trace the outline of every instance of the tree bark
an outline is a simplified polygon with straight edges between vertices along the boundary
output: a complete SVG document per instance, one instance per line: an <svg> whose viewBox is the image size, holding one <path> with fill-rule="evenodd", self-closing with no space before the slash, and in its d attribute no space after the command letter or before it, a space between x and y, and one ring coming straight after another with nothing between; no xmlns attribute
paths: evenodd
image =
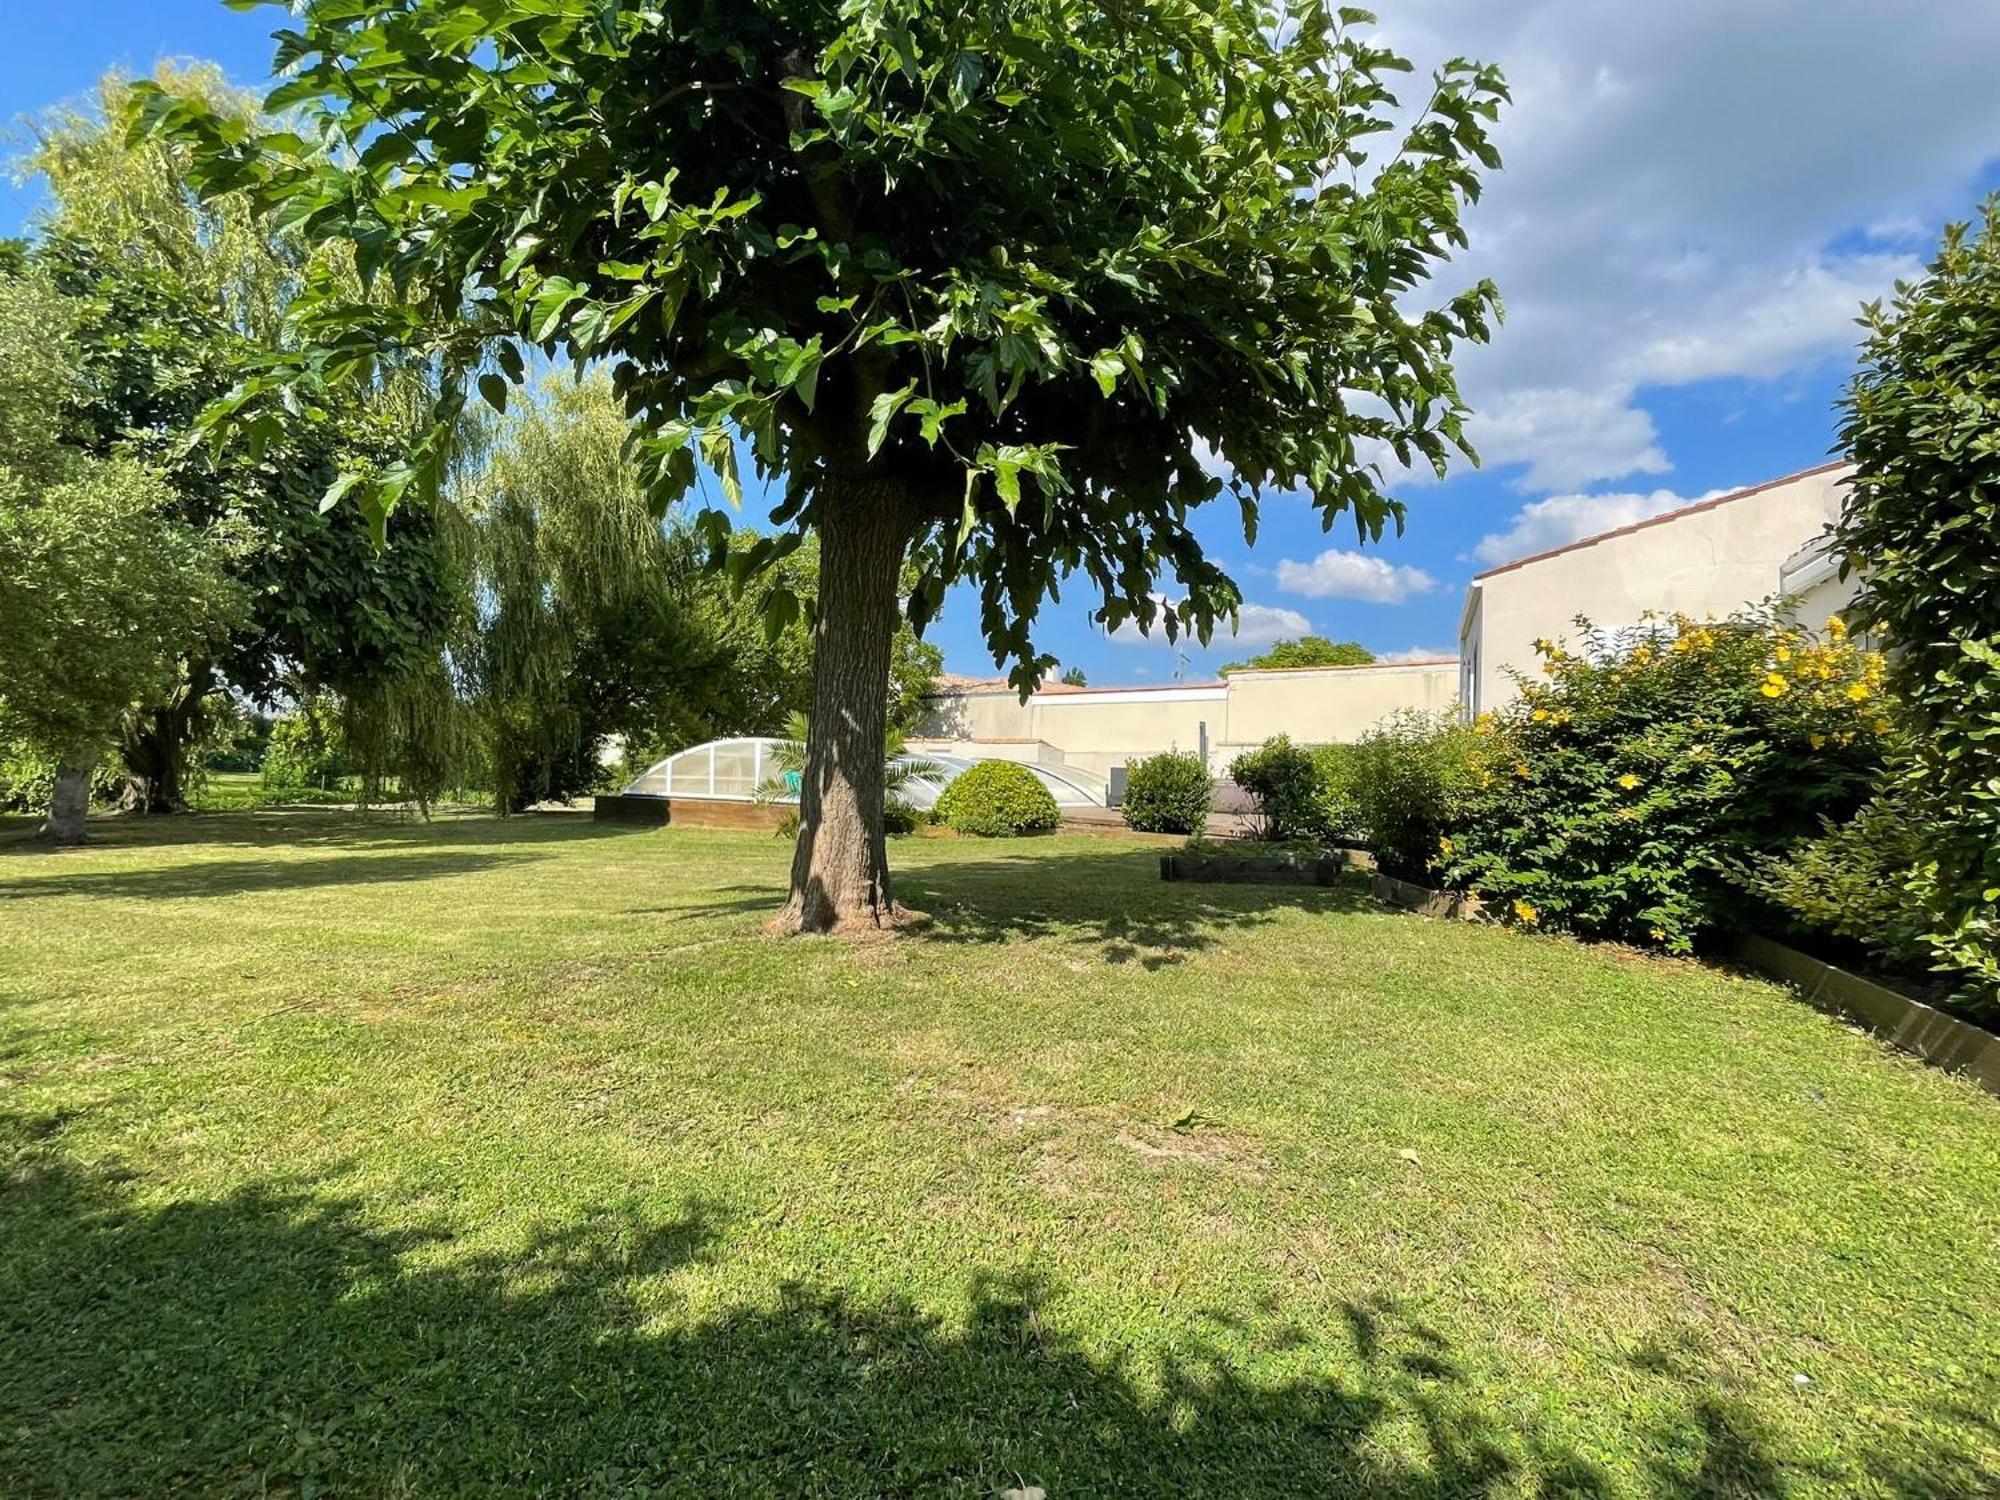
<svg viewBox="0 0 2000 1500"><path fill-rule="evenodd" d="M821 497L819 594L814 646L812 698L789 902L771 926L785 933L863 932L905 925L921 917L896 905L892 895L883 827L885 737L889 670L898 615L898 583L904 553L915 530L918 509L908 488L894 479L830 479Z"/></svg>
<svg viewBox="0 0 2000 1500"><path fill-rule="evenodd" d="M120 752L127 772L127 785L120 804L122 812L169 815L189 812L186 790L187 753L197 731L208 688L208 669L197 667L168 703L142 713Z"/></svg>
<svg viewBox="0 0 2000 1500"><path fill-rule="evenodd" d="M40 840L59 846L72 846L85 841L91 777L91 767L60 763L55 776L49 811L37 835Z"/></svg>

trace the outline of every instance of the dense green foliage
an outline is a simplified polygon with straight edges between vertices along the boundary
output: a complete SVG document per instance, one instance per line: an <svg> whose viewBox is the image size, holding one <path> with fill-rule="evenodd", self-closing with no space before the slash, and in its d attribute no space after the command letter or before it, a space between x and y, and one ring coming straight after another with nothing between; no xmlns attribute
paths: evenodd
<svg viewBox="0 0 2000 1500"><path fill-rule="evenodd" d="M261 769L262 785L274 790L333 790L357 771L347 741L340 702L329 695L305 700L274 720Z"/></svg>
<svg viewBox="0 0 2000 1500"><path fill-rule="evenodd" d="M1205 831L1214 793L1214 783L1200 755L1184 752L1164 752L1130 764L1119 810L1129 828L1144 832L1200 835Z"/></svg>
<svg viewBox="0 0 2000 1500"><path fill-rule="evenodd" d="M1356 783L1359 770L1357 749L1352 744L1324 744L1310 750L1316 779L1315 830L1322 839L1331 842L1366 842L1361 817L1360 793Z"/></svg>
<svg viewBox="0 0 2000 1500"><path fill-rule="evenodd" d="M1312 754L1282 734L1232 759L1228 776L1250 797L1255 809L1253 837L1274 842L1314 837L1321 831L1319 774Z"/></svg>
<svg viewBox="0 0 2000 1500"><path fill-rule="evenodd" d="M56 760L25 742L11 741L0 744L0 811L39 814L49 807L58 767ZM92 807L105 807L115 804L123 788L123 776L109 763L101 760L93 770L89 798Z"/></svg>
<svg viewBox="0 0 2000 1500"><path fill-rule="evenodd" d="M359 291L345 246L315 252L256 216L239 196L198 203L188 189L186 149L157 140L127 141L139 109L133 86L113 76L103 83L96 111L60 110L40 122L28 167L44 179L51 198L32 249L32 263L76 304L73 385L56 412L63 442L87 454L133 458L159 473L172 499L162 514L202 532L226 526L233 542L228 565L248 604L228 636L208 643L128 726L124 749L137 806L163 811L177 808L205 720L224 690L270 703L282 696L334 688L362 702L388 702L404 677L427 672L453 621L464 582L454 576L439 505L413 502L395 521L392 549L378 549L352 507L322 508L321 498L346 470L379 468L408 446L427 399L424 380L414 372L351 393L340 403L251 430L216 430L204 444L189 443L199 413L259 370L285 338L283 322L302 279L315 274L327 286ZM149 87L246 130L257 117L253 102L227 88L216 68L163 71Z"/></svg>
<svg viewBox="0 0 2000 1500"><path fill-rule="evenodd" d="M1891 306L1870 305L1861 369L1845 397L1841 441L1857 467L1835 543L1863 578L1854 623L1883 632L1890 647L1891 683L1908 721L1907 753L1896 766L1894 799L1912 822L1923 850L1909 877L1926 913L1932 958L1986 1005L2000 1005L2000 540L2000 220L2000 197L1989 202L1978 232L1955 225L1927 274L1900 288Z"/></svg>
<svg viewBox="0 0 2000 1500"><path fill-rule="evenodd" d="M280 213L308 242L352 244L362 276L394 297L315 291L297 324L312 344L235 397L236 410L263 421L281 384L301 399L404 353L439 361L450 379L433 437L356 489L378 513L440 480L461 390L490 351L504 368L480 386L497 397L522 366L515 343L607 362L648 434L648 479L662 500L688 492L700 456L737 492L733 429L750 437L758 466L788 481L780 521L810 529L821 517L823 475L843 470L891 475L917 492L923 578L909 608L926 620L956 576L978 580L990 643L1033 681L1032 601L1078 568L1102 589L1107 624L1159 615L1152 580L1170 568L1185 588L1173 617L1205 634L1238 597L1186 528L1185 512L1224 488L1201 463L1204 442L1231 467L1248 523L1262 485L1305 490L1327 520L1345 511L1369 534L1398 514L1355 449L1366 438L1442 470L1462 418L1449 361L1455 343L1485 338L1495 294L1483 284L1432 308L1416 300L1438 260L1463 240L1458 214L1496 158L1486 136L1505 89L1491 68L1449 63L1396 150L1365 156L1395 106L1383 80L1408 65L1366 37L1366 13L1306 5L1279 24L1257 3L1154 11L1143 22L1062 0L973 9L926 0L837 7L826 0L580 7L529 0L317 0L279 40L292 76L267 104L304 111L305 129L261 133L166 92L152 98L149 122L199 146L198 186Z"/></svg>
<svg viewBox="0 0 2000 1500"><path fill-rule="evenodd" d="M225 632L240 607L240 594L226 573L226 550L216 540L170 520L172 497L155 477L126 460L83 461L59 482L31 485L0 468L0 642L0 735L25 742L51 759L87 772L116 741L122 722L133 707L165 693L185 659Z"/></svg>
<svg viewBox="0 0 2000 1500"><path fill-rule="evenodd" d="M1349 748L1341 758L1341 777L1356 830L1385 873L1426 884L1432 880L1446 833L1460 825L1491 774L1492 742L1451 711L1429 714L1408 710L1397 714Z"/></svg>
<svg viewBox="0 0 2000 1500"><path fill-rule="evenodd" d="M1687 952L1702 930L1729 926L1744 902L1725 867L1783 851L1820 830L1822 820L1850 817L1870 793L1884 750L1883 659L1844 640L1837 623L1824 643L1762 612L1713 623L1676 617L1617 642L1579 621L1585 648L1577 654L1540 642L1546 681L1523 680L1521 696L1487 724L1499 747L1474 806L1433 853L1455 881L1479 891L1500 915L1533 925Z"/></svg>
<svg viewBox="0 0 2000 1500"><path fill-rule="evenodd" d="M1925 862L1922 828L1896 803L1877 797L1844 823L1833 824L1780 853L1755 856L1730 870L1747 890L1787 916L1795 933L1809 940L1829 935L1855 945L1887 964L1901 968L1920 967L1928 957L1926 908L1919 898L1915 874Z"/></svg>
<svg viewBox="0 0 2000 1500"><path fill-rule="evenodd" d="M1220 675L1227 676L1232 671L1355 666L1372 664L1376 659L1375 654L1354 640L1335 642L1317 635L1308 635L1295 640L1278 641L1266 650L1244 661L1230 664L1220 669Z"/></svg>
<svg viewBox="0 0 2000 1500"><path fill-rule="evenodd" d="M1026 767L1009 761L981 761L952 779L938 799L933 813L937 821L959 832L989 837L1003 837L1052 831L1060 823L1060 811L1049 789Z"/></svg>

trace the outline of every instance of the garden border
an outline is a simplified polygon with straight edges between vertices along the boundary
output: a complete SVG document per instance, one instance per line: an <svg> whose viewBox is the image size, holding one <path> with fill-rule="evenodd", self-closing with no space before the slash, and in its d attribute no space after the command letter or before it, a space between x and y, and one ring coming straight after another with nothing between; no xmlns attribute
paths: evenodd
<svg viewBox="0 0 2000 1500"><path fill-rule="evenodd" d="M1301 885L1326 887L1337 884L1343 874L1355 865L1351 852L1320 855L1285 854L1281 855L1235 856L1227 854L1194 854L1183 851L1160 856L1161 879L1170 882Z"/></svg>
<svg viewBox="0 0 2000 1500"><path fill-rule="evenodd" d="M1943 1070L1962 1074L1988 1093L2000 1097L2000 1036L1954 1017L1878 983L1761 936L1742 933L1730 944L1730 954L1747 966L1794 986L1803 999L1815 1008L1853 1021L1880 1039Z"/></svg>

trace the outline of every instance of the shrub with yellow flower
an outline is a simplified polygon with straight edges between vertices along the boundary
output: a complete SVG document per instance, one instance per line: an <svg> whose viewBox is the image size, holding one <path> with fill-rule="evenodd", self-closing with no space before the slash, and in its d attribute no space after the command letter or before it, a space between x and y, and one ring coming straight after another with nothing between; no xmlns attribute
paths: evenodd
<svg viewBox="0 0 2000 1500"><path fill-rule="evenodd" d="M1718 872L1730 859L1786 845L1860 805L1880 764L1888 717L1881 709L1882 662L1840 630L1820 638L1765 610L1698 622L1680 614L1613 635L1579 620L1573 651L1538 642L1544 677L1519 677L1519 698L1482 731L1506 747L1512 772L1483 782L1443 861L1450 882L1482 893L1490 909L1551 929L1687 950L1702 930L1727 920L1742 899Z"/></svg>

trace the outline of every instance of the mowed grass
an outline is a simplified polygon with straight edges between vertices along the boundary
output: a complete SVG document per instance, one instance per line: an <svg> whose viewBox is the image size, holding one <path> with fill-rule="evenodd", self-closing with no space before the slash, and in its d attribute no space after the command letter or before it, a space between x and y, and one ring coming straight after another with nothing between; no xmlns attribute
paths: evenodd
<svg viewBox="0 0 2000 1500"><path fill-rule="evenodd" d="M9 1495L992 1495L1016 1486L1078 1496L1981 1494L2000 1483L2000 1101L1896 1055L1763 983L1694 965L1383 912L1358 892L1163 885L1149 848L1109 837L894 845L904 897L937 917L930 933L859 943L768 939L788 849L764 836L603 830L576 816L410 822L317 811L102 826L97 846L48 856L0 833L0 1492Z"/></svg>

